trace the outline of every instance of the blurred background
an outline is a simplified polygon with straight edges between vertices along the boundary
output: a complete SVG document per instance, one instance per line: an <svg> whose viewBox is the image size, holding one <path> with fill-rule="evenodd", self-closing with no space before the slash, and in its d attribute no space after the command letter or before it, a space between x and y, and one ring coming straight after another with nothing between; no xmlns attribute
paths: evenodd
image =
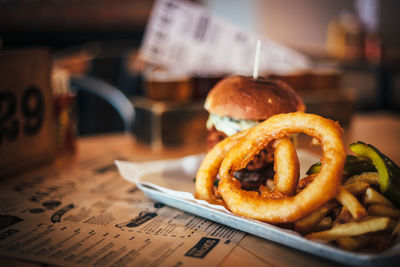
<svg viewBox="0 0 400 267"><path fill-rule="evenodd" d="M70 99L61 96L70 94L74 104L73 109L77 120L76 134L80 136L113 132L130 131L139 140L157 147L168 145L174 146L203 140L207 115L201 105L208 90L221 78L231 73L215 72L196 74L169 73L167 79L162 78L164 69L139 59L138 55L155 0L0 0L0 51L40 47L50 48L53 60L53 94L60 97L55 102L56 106L69 106ZM297 51L308 57L313 64L309 69L284 73L261 73L262 76L268 76L285 80L303 97L309 111L339 120L344 126L349 125L354 114L366 112L385 111L398 115L400 110L400 37L398 33L400 2L395 0L279 0L195 0L190 2L205 8L211 13L249 32L261 35ZM248 58L253 62L253 54Z"/></svg>

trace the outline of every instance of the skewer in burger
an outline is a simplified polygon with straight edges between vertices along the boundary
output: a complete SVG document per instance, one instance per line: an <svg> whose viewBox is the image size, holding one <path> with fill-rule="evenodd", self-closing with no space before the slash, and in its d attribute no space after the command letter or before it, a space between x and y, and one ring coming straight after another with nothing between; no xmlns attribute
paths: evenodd
<svg viewBox="0 0 400 267"><path fill-rule="evenodd" d="M250 77L238 76L231 76L222 80L213 87L208 94L205 101L204 107L209 113L209 117L207 121L207 127L209 131L207 139L207 151L228 136L233 135L238 132L255 126L261 122L276 114L300 111L305 111L305 106L301 99L292 88L282 81L262 78L254 79ZM243 188L250 190L257 189L260 184L265 184L267 177L272 178L274 173L273 166L273 155L274 149L270 146L266 147L243 169L234 173L235 178L241 181Z"/></svg>

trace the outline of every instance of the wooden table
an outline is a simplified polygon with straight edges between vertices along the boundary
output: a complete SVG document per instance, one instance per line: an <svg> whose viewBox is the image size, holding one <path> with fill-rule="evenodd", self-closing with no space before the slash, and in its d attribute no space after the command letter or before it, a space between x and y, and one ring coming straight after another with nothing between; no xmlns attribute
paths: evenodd
<svg viewBox="0 0 400 267"><path fill-rule="evenodd" d="M76 154L70 155L64 155L57 158L55 162L41 168L54 168L59 169L73 166L82 161L97 154L101 155L105 153L112 155L117 154L132 161L143 161L167 158L173 158L196 153L204 151L203 143L193 147L188 147L169 149L165 149L158 151L152 150L149 146L138 143L131 135L117 134L110 135L103 135L80 138L78 141ZM219 266L241 266L245 265L252 266L316 266L330 266L335 264L324 259L301 252L248 234L241 241L223 261ZM346 144L359 140L373 144L383 151L397 163L400 163L400 151L399 147L400 129L400 117L392 114L382 113L373 113L375 114L355 115L351 128L346 130L345 140ZM0 260L0 265L14 265L38 266L34 263L23 262L4 258Z"/></svg>

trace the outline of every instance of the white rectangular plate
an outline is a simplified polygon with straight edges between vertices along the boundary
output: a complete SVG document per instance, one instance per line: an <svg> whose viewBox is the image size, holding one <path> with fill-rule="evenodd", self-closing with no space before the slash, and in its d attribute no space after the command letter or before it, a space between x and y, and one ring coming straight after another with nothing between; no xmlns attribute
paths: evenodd
<svg viewBox="0 0 400 267"><path fill-rule="evenodd" d="M178 159L157 161L141 163L133 163L118 161L116 163L122 176L128 181L136 183L137 187L143 191L150 198L168 205L205 218L260 237L312 254L349 265L388 266L392 265L397 266L400 261L400 244L399 244L381 253L366 253L345 251L328 243L324 243L307 239L292 230L283 229L273 225L233 214L221 206L212 205L204 201L193 198L194 188L194 179L196 171L202 159L202 155L195 155ZM301 172L301 178L309 166L319 160L314 155L302 150L298 150L298 155L300 160Z"/></svg>

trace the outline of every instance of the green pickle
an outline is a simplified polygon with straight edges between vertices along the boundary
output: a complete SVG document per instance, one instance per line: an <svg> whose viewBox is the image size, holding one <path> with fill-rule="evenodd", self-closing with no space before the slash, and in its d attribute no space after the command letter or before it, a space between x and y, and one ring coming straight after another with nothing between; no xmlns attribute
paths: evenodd
<svg viewBox="0 0 400 267"><path fill-rule="evenodd" d="M357 155L361 157L365 157L370 159L375 167L379 174L379 183L381 192L387 197L398 207L400 207L400 167L397 165L395 163L373 146L359 141L354 143L350 145L350 150Z"/></svg>
<svg viewBox="0 0 400 267"><path fill-rule="evenodd" d="M372 161L368 158L360 157L352 155L347 155L344 167L344 172L345 172L350 175L355 175L360 174L364 172L376 172L375 166L373 165ZM308 175L317 173L320 171L321 167L321 162L316 162L318 163L313 164L308 170L306 174Z"/></svg>
<svg viewBox="0 0 400 267"><path fill-rule="evenodd" d="M314 174L319 172L321 168L321 164L322 166L321 162L317 162L310 166L311 167L307 170L306 175L309 175Z"/></svg>

